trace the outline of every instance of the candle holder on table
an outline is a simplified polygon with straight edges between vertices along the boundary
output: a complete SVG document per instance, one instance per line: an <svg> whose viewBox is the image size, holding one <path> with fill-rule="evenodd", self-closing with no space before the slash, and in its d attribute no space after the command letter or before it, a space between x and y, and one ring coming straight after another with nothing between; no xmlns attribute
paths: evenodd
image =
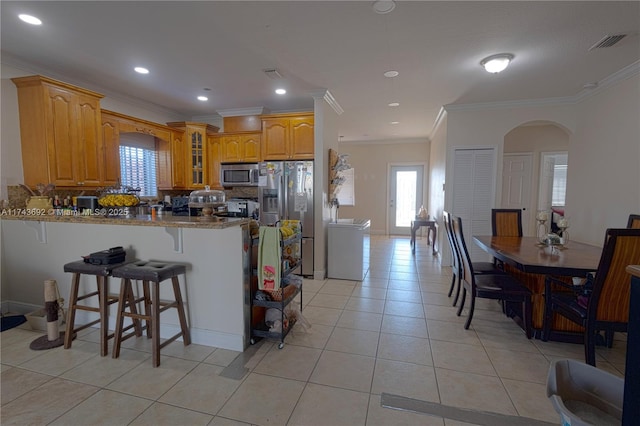
<svg viewBox="0 0 640 426"><path fill-rule="evenodd" d="M536 215L537 227L536 236L540 245L545 246L547 245L545 241L547 239L548 229L547 223L548 215L546 211L540 210Z"/></svg>

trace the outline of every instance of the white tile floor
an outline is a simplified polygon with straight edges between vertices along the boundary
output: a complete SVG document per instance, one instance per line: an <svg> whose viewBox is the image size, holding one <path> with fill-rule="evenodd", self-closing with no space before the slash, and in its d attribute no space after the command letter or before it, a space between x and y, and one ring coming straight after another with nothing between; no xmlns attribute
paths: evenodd
<svg viewBox="0 0 640 426"><path fill-rule="evenodd" d="M263 341L246 364L247 372L239 381L220 374L239 354L231 351L192 344L186 348L178 341L162 350L161 367L152 369L148 339L128 340L119 359L98 356L97 332L92 330L79 336L70 350L31 351L28 344L43 333L17 328L1 333L1 420L3 425L92 425L97 424L140 425L464 425L450 419L385 408L379 403L382 392L451 406L526 417L559 424L559 419L544 393L549 361L560 358L583 360L583 346L526 339L522 331L510 320L504 317L495 301L480 300L470 330L463 329L464 314L458 318L447 295L452 269L442 266L423 240L418 240L416 255L411 254L408 238L371 237L371 267L365 282L304 280L304 316L313 325L307 333L294 327L281 351L275 342ZM598 367L622 377L625 363L625 340L616 340L613 349L597 348Z"/></svg>

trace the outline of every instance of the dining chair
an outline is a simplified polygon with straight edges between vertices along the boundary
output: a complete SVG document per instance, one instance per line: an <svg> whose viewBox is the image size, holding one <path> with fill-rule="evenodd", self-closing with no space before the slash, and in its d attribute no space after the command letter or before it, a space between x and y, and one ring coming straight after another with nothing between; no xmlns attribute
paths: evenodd
<svg viewBox="0 0 640 426"><path fill-rule="evenodd" d="M560 281L550 276L545 278L545 301L542 340L546 342L550 337L553 315L558 314L584 327L585 363L595 366L595 346L598 332L604 329L608 345L612 342L614 331L626 332L628 323L630 290L630 275L625 270L628 265L640 264L640 229L618 228L606 230L604 246L597 271L590 274L584 285L574 286Z"/></svg>
<svg viewBox="0 0 640 426"><path fill-rule="evenodd" d="M522 226L522 211L519 209L492 209L491 215L492 225L492 236L515 236L520 237L523 235Z"/></svg>
<svg viewBox="0 0 640 426"><path fill-rule="evenodd" d="M451 297L455 289L455 296L453 302L453 306L456 306L460 294L461 282L463 273L462 266L462 262L460 256L460 252L454 237L451 226L451 215L448 211L443 211L443 220L445 229L452 253L452 279L448 295L448 297ZM496 268L494 264L490 262L472 262L473 266L473 270L475 274L484 274L488 273L499 274L504 272Z"/></svg>
<svg viewBox="0 0 640 426"><path fill-rule="evenodd" d="M520 237L523 235L522 228L522 211L519 209L492 209L491 213L492 235L495 236L513 236ZM494 257L493 262L496 268L503 269L503 263Z"/></svg>
<svg viewBox="0 0 640 426"><path fill-rule="evenodd" d="M460 316L464 306L467 292L470 296L470 309L464 328L468 330L473 317L476 297L484 298L502 301L504 307L505 302L522 303L522 309L519 314L523 328L529 340L532 335L532 312L531 291L522 283L510 275L502 273L498 274L478 274L474 273L473 265L464 238L461 218L453 216L451 220L453 235L458 246L463 267L462 280L462 298L456 315Z"/></svg>
<svg viewBox="0 0 640 426"><path fill-rule="evenodd" d="M635 228L640 228L640 214L630 214L628 219L627 228L632 228L637 229Z"/></svg>

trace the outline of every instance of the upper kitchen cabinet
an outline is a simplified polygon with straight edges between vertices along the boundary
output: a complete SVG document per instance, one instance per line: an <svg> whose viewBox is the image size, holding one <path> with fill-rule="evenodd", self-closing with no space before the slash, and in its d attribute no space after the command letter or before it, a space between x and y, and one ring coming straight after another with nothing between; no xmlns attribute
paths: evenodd
<svg viewBox="0 0 640 426"><path fill-rule="evenodd" d="M314 159L314 117L312 113L306 113L304 114L270 115L262 117L262 156L263 160Z"/></svg>
<svg viewBox="0 0 640 426"><path fill-rule="evenodd" d="M184 168L187 188L204 188L205 185L209 185L210 180L207 153L207 137L217 134L219 127L204 123L182 122L172 122L167 125L180 130L183 132L183 144ZM178 158L174 159L174 165Z"/></svg>
<svg viewBox="0 0 640 426"><path fill-rule="evenodd" d="M53 183L59 187L95 187L104 186L108 176L112 176L112 170L107 172L107 154L102 136L100 102L103 95L42 76L30 76L11 79L17 87L20 119L21 140L24 176L24 183L33 188L39 183Z"/></svg>
<svg viewBox="0 0 640 426"><path fill-rule="evenodd" d="M158 189L170 189L174 188L172 157L173 159L173 131L177 133L181 164L184 164L183 157L184 150L181 144L182 133L166 126L123 114L102 109L101 113L102 121L102 134L106 155L106 166L105 185L115 185L120 179L120 161L119 150L121 141L125 141L135 134L153 137L157 159L156 181ZM185 187L184 166L178 180L178 185Z"/></svg>
<svg viewBox="0 0 640 426"><path fill-rule="evenodd" d="M212 189L223 189L220 180L220 166L222 155L222 135L215 135L207 137L207 154L209 174L209 183Z"/></svg>
<svg viewBox="0 0 640 426"><path fill-rule="evenodd" d="M234 134L223 134L221 138L221 153L220 162L236 162L253 163L261 161L260 151L261 151L261 133L236 133Z"/></svg>

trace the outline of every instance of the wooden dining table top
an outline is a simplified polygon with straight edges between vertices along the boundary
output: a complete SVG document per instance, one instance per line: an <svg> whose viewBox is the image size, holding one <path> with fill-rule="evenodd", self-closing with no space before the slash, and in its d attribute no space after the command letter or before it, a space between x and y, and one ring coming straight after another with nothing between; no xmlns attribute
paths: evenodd
<svg viewBox="0 0 640 426"><path fill-rule="evenodd" d="M601 247L570 241L567 246L561 249L552 249L548 247L539 245L536 237L475 236L474 236L474 241L483 249L496 258L524 272L531 273L570 276L584 276L589 272L597 270L602 252Z"/></svg>

